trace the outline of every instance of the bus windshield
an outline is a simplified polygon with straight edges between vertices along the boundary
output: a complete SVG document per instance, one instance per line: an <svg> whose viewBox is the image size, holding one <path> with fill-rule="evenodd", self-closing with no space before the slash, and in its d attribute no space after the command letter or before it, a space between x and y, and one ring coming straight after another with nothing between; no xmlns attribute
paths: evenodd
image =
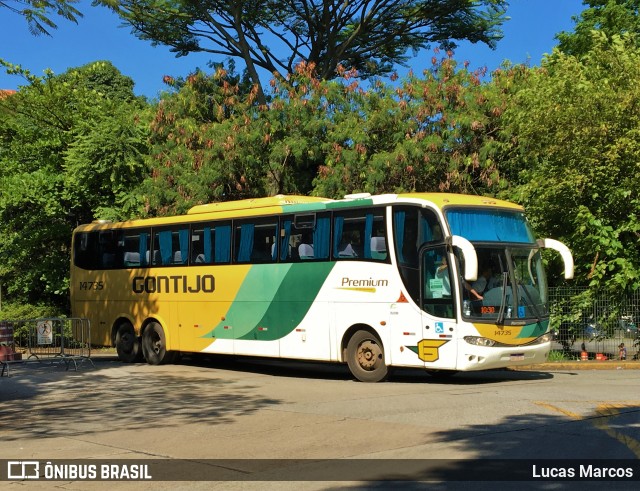
<svg viewBox="0 0 640 491"><path fill-rule="evenodd" d="M519 319L535 319L540 320L548 316L547 286L540 252L537 248L527 247L513 247L477 246L477 252L479 264L477 281L463 283L463 316L477 318L493 322L513 321Z"/></svg>
<svg viewBox="0 0 640 491"><path fill-rule="evenodd" d="M444 211L452 234L461 236L472 242L492 242L535 243L534 235L522 212L518 210L512 210L477 208L449 208Z"/></svg>
<svg viewBox="0 0 640 491"><path fill-rule="evenodd" d="M444 211L452 234L459 235L472 242L476 248L478 259L478 278L474 283L463 282L463 316L485 319L489 321L501 322L519 319L535 319L540 320L548 316L547 287L539 247L530 226L521 210L508 209L463 207L451 207Z"/></svg>

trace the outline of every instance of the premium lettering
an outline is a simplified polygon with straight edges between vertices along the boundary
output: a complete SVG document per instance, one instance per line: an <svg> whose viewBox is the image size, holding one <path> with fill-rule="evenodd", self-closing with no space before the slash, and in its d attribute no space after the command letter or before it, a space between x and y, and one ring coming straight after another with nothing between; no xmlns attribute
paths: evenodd
<svg viewBox="0 0 640 491"><path fill-rule="evenodd" d="M146 276L148 277L138 276L134 277L132 283L132 291L137 294L148 293L200 293L198 292L211 293L215 291L215 279L213 275L197 275L193 276L181 275L175 275L173 276Z"/></svg>
<svg viewBox="0 0 640 491"><path fill-rule="evenodd" d="M365 279L352 279L348 277L342 277L342 287L381 287L388 286L388 280L384 279L375 279L371 278Z"/></svg>

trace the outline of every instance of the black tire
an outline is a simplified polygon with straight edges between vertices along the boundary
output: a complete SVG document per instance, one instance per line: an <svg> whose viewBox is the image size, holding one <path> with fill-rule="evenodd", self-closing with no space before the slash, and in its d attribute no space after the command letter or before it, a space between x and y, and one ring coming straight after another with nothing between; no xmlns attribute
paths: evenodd
<svg viewBox="0 0 640 491"><path fill-rule="evenodd" d="M347 363L351 372L357 380L364 382L377 382L385 380L388 375L388 368L385 363L384 356L384 350L381 342L377 336L367 331L357 331L351 338L347 346Z"/></svg>
<svg viewBox="0 0 640 491"><path fill-rule="evenodd" d="M166 347L166 340L163 328L158 322L151 322L144 330L142 337L142 349L144 357L148 364L155 365L170 363L173 361L175 353L167 350Z"/></svg>
<svg viewBox="0 0 640 491"><path fill-rule="evenodd" d="M123 321L118 325L116 329L115 344L118 357L123 363L132 363L141 361L142 357L140 338L135 333L134 327L127 321Z"/></svg>

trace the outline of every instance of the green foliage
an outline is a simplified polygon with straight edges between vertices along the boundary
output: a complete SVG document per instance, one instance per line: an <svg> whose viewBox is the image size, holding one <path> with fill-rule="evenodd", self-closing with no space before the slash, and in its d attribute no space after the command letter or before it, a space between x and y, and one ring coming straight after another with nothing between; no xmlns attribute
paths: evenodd
<svg viewBox="0 0 640 491"><path fill-rule="evenodd" d="M147 152L144 119L145 102L133 96L131 81L123 76L108 62L97 62L68 72L58 77L50 73L39 79L19 67L0 60L8 72L22 75L29 83L15 94L0 100L0 235L0 281L11 298L25 302L51 302L62 307L67 304L70 237L76 224L89 222L98 217L122 218L136 206L122 209L133 184L140 181L144 168L142 157Z"/></svg>
<svg viewBox="0 0 640 491"><path fill-rule="evenodd" d="M352 192L371 192L444 191L492 194L504 183L492 154L497 150L494 134L506 101L506 91L494 90L494 86L480 83L479 74L457 69L456 63L449 57L439 61L435 56L432 60L432 68L423 72L423 77L411 75L399 84L386 84L378 80L370 90L364 91L359 88L357 80L349 83L349 72L344 73L345 83L332 82L325 84L327 110L330 115L324 149L326 156L315 181L314 193L333 197Z"/></svg>
<svg viewBox="0 0 640 491"><path fill-rule="evenodd" d="M82 17L82 13L75 8L72 4L78 3L79 0L1 0L0 7L4 7L17 14L21 15L26 19L30 32L34 35L39 35L41 34L50 35L49 29L55 29L58 27L50 17L54 14L76 23L78 18Z"/></svg>
<svg viewBox="0 0 640 491"><path fill-rule="evenodd" d="M601 43L601 34L605 34L609 40L615 35L632 34L636 40L640 32L640 0L584 0L583 4L589 6L578 16L572 19L577 22L573 32L563 31L556 36L559 42L558 49L564 53L578 57L588 54Z"/></svg>
<svg viewBox="0 0 640 491"><path fill-rule="evenodd" d="M133 194L141 196L145 200L144 213L152 215L184 212L194 204L253 196L263 195L265 191L259 184L263 172L250 148L242 148L238 142L245 120L250 119L257 110L251 103L255 100L255 91L243 95L252 102L245 102L239 87L239 78L219 67L212 76L197 72L187 77L186 81L169 81L177 88L176 92L164 94L150 124L152 149L147 161L151 172L142 184Z"/></svg>
<svg viewBox="0 0 640 491"><path fill-rule="evenodd" d="M390 74L395 64L407 62L415 52L435 42L448 49L455 46L454 40L466 40L485 43L493 47L501 35L499 27L505 19L506 0L359 0L348 2L336 2L329 0L315 0L300 2L296 0L249 2L170 0L95 0L93 4L101 4L111 9L132 26L134 34L142 39L169 46L180 56L193 52L205 52L241 59L246 65L250 79L259 87L257 97L261 104L266 103L257 69L261 68L284 79L295 71L296 64L300 62L315 66L317 76L322 79L334 79L338 65L358 70L362 76Z"/></svg>
<svg viewBox="0 0 640 491"><path fill-rule="evenodd" d="M220 68L211 77L199 72L193 74L172 93L164 94L151 125L153 150L148 163L152 173L134 194L144 196L147 215L184 212L194 204L283 193L314 194L337 198L352 192L452 191L491 193L506 185L492 156L498 150L497 126L510 92L508 84L521 75L521 68L504 71L501 87L480 83L479 74L457 69L455 62L448 56L440 60L434 57L432 68L419 77L412 75L400 84L376 81L368 91L362 89L354 71L340 68L341 80L318 81L313 66L301 64L287 82L273 81L271 102L268 106L256 105L256 90L243 94L236 77Z"/></svg>
<svg viewBox="0 0 640 491"><path fill-rule="evenodd" d="M637 191L640 187L640 175L636 166L640 159L640 143L637 110L640 99L640 53L632 36L615 36L611 39L600 33L595 47L580 59L556 52L545 61L541 69L535 69L511 102L505 116L505 125L517 142L503 164L516 170L508 195L523 203L539 232L563 240L571 246L575 257L577 281L595 288L603 287L615 290L640 288L640 252L638 248L640 200Z"/></svg>
<svg viewBox="0 0 640 491"><path fill-rule="evenodd" d="M571 358L566 352L562 351L553 350L549 352L548 362L560 362L564 361L571 360Z"/></svg>
<svg viewBox="0 0 640 491"><path fill-rule="evenodd" d="M8 303L3 301L1 310L0 311L0 320L25 320L52 317L60 317L65 313L60 309L50 305L38 304Z"/></svg>

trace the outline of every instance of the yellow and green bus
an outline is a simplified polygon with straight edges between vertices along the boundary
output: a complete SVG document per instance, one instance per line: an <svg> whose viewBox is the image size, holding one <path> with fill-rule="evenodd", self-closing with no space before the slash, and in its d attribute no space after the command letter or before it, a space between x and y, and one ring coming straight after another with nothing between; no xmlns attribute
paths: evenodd
<svg viewBox="0 0 640 491"><path fill-rule="evenodd" d="M151 364L170 363L179 352L227 354L346 363L358 381L383 381L390 367L421 367L437 375L545 362L550 348L547 283L540 251L546 247L559 251L564 261L566 279L573 276L573 260L568 248L556 240L535 238L520 206L491 198L443 193L410 193L381 195L357 194L338 200L301 196L279 196L194 206L186 215L112 223L100 221L78 227L74 232L71 271L71 296L73 316L90 318L93 345L114 345L123 363L144 359Z"/></svg>

